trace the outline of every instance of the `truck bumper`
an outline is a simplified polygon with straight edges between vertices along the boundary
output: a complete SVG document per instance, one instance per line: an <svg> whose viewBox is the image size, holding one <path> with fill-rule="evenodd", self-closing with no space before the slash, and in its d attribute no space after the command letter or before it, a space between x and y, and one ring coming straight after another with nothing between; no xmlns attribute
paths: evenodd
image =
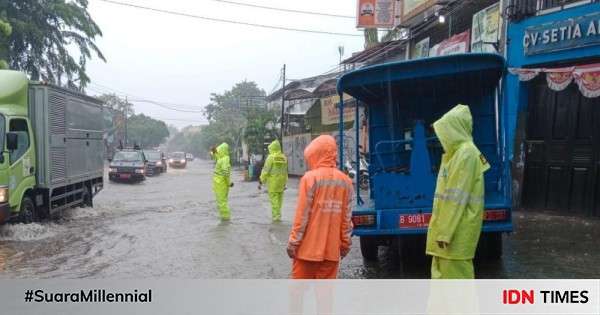
<svg viewBox="0 0 600 315"><path fill-rule="evenodd" d="M0 205L0 224L4 223L9 220L12 214L10 210L10 206L9 203L3 203L1 204Z"/></svg>
<svg viewBox="0 0 600 315"><path fill-rule="evenodd" d="M355 223L353 231L353 235L358 236L384 236L413 235L426 234L428 229L428 224L419 222L419 226L409 227L400 227L400 216L408 214L431 214L418 209L372 210L363 209L353 212L353 222L355 217L373 216L374 220L373 224L366 226L362 226ZM508 207L486 207L486 212L501 209L507 211L507 219L495 221L491 220L483 221L482 232L486 233L491 232L512 232L513 228L512 219L512 210Z"/></svg>

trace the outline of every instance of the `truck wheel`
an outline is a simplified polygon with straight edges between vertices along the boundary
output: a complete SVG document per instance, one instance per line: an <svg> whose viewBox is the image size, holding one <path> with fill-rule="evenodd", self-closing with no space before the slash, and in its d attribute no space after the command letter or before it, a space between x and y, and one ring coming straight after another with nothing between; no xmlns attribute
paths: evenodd
<svg viewBox="0 0 600 315"><path fill-rule="evenodd" d="M373 261L378 259L378 249L379 243L377 238L372 236L361 236L360 239L360 246L362 255L365 260Z"/></svg>
<svg viewBox="0 0 600 315"><path fill-rule="evenodd" d="M486 259L493 260L497 260L501 259L503 252L503 242L502 233L485 233L484 236L484 254Z"/></svg>
<svg viewBox="0 0 600 315"><path fill-rule="evenodd" d="M38 219L34 203L33 202L28 196L24 196L23 199L21 203L19 215L19 222L26 224L29 224L34 222L38 220Z"/></svg>
<svg viewBox="0 0 600 315"><path fill-rule="evenodd" d="M402 262L406 264L411 264L418 265L424 263L426 260L425 248L426 246L426 236L422 235L405 235L403 236L399 236L397 240L398 248L398 252Z"/></svg>
<svg viewBox="0 0 600 315"><path fill-rule="evenodd" d="M93 206L92 197L87 187L85 187L82 193L82 200L81 207L85 207L84 208Z"/></svg>

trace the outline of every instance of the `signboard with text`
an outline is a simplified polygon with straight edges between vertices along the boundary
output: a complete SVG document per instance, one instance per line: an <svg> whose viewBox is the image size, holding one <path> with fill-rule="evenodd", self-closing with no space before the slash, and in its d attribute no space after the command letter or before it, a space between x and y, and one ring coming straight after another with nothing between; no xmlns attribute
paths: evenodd
<svg viewBox="0 0 600 315"><path fill-rule="evenodd" d="M405 21L415 16L436 4L437 0L402 0L402 21Z"/></svg>
<svg viewBox="0 0 600 315"><path fill-rule="evenodd" d="M339 124L339 103L340 99L338 95L333 95L321 99L321 121L322 125ZM354 121L355 115L355 107L345 106L344 109L344 122L350 122ZM347 104L348 101L352 99L350 95L344 94L344 102Z"/></svg>
<svg viewBox="0 0 600 315"><path fill-rule="evenodd" d="M494 43L498 43L499 39L500 15L500 7L499 2L493 5L480 11L473 15L471 39L471 52L484 52L493 53L497 52L493 44Z"/></svg>
<svg viewBox="0 0 600 315"><path fill-rule="evenodd" d="M362 28L393 28L396 23L396 0L358 0L357 27Z"/></svg>
<svg viewBox="0 0 600 315"><path fill-rule="evenodd" d="M575 48L596 45L600 45L600 12L591 14L571 19L563 20L530 27L526 29L523 35L523 42L524 52L526 56L534 55Z"/></svg>
<svg viewBox="0 0 600 315"><path fill-rule="evenodd" d="M435 56L444 56L449 55L469 52L470 40L470 32L469 30L462 33L455 35L450 38L443 41L439 44L434 46L430 52L430 57Z"/></svg>

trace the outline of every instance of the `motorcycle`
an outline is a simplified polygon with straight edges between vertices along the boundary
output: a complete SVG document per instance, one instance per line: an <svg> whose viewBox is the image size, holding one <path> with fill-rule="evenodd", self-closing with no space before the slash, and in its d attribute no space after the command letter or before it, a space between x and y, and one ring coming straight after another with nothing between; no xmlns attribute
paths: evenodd
<svg viewBox="0 0 600 315"><path fill-rule="evenodd" d="M369 165L364 156L361 156L359 163L359 172L360 176L359 181L359 186L361 190L369 190L369 173L368 169ZM345 161L345 170L347 175L353 180L355 179L357 173L356 170L356 162Z"/></svg>

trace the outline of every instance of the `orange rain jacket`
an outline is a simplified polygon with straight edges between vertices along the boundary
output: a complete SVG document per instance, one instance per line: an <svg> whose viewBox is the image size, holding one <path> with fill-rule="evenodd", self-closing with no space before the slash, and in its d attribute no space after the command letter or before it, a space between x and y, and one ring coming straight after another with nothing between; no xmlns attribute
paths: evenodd
<svg viewBox="0 0 600 315"><path fill-rule="evenodd" d="M311 261L339 261L342 251L349 251L351 244L351 234L352 230L351 215L354 194L352 182L348 176L336 168L337 146L334 137L327 135L322 135L313 140L305 150L304 157L309 169L302 178L299 185L299 193L295 217L290 236L288 247L296 248L295 259Z"/></svg>

